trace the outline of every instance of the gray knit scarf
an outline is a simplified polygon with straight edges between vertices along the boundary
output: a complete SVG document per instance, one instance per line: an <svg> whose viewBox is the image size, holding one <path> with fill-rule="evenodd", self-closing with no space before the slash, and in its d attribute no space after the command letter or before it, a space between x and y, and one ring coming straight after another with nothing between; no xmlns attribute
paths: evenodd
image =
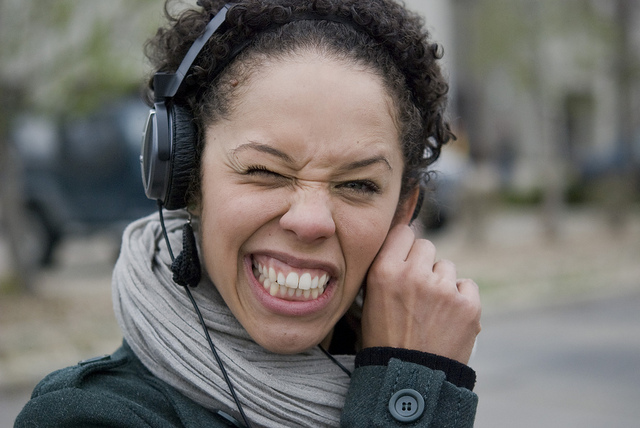
<svg viewBox="0 0 640 428"><path fill-rule="evenodd" d="M126 340L144 365L156 376L206 408L238 415L234 401L208 346L201 326L184 289L172 281L171 262L162 234L158 215L154 214L131 224L124 232L121 254L115 266L113 278L113 298L116 317ZM297 426L338 426L341 412L350 379L316 347L296 355L282 355L271 353L255 343L231 313L213 284L203 274L203 280L192 292L199 306L210 334L246 413L253 425L268 427ZM170 214L165 219L171 245L175 253L180 251L182 242L181 229L186 220L184 213ZM338 360L348 368L353 369L353 356L337 356Z"/></svg>

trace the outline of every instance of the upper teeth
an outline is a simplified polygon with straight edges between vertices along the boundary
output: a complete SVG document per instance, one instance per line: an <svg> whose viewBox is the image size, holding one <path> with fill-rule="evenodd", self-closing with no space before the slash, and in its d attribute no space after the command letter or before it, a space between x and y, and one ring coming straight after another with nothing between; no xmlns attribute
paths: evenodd
<svg viewBox="0 0 640 428"><path fill-rule="evenodd" d="M272 267L266 267L260 263L254 262L254 267L257 271L257 275L259 280L270 293L275 296L276 294L292 296L299 296L315 298L323 292L330 278L326 273L312 278L311 273L306 272L301 274L295 272L291 272L286 275L282 272L278 272Z"/></svg>

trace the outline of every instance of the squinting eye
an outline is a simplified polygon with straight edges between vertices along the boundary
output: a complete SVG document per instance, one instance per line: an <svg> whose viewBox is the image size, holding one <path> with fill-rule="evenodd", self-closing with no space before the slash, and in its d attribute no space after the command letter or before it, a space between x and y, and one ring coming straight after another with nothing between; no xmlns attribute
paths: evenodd
<svg viewBox="0 0 640 428"><path fill-rule="evenodd" d="M375 194L380 193L380 189L376 184L371 181L367 180L355 180L357 181L352 181L341 184L340 188L341 187L358 193L369 194Z"/></svg>
<svg viewBox="0 0 640 428"><path fill-rule="evenodd" d="M279 174L269 170L265 167L261 165L254 165L256 166L251 166L246 169L245 172L246 175L259 175L266 176L279 177L283 177Z"/></svg>

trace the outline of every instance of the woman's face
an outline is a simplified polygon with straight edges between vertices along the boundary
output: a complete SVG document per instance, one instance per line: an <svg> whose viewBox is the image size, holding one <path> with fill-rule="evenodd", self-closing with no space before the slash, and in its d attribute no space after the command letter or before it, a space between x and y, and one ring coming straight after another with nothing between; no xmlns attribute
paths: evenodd
<svg viewBox="0 0 640 428"><path fill-rule="evenodd" d="M202 202L200 207L203 257L206 270L232 312L256 342L272 352L296 353L316 345L327 336L352 303L372 262L397 216L403 161L392 105L378 77L344 62L308 53L268 64L247 81L229 83L237 87L232 114L208 127L202 161Z"/></svg>

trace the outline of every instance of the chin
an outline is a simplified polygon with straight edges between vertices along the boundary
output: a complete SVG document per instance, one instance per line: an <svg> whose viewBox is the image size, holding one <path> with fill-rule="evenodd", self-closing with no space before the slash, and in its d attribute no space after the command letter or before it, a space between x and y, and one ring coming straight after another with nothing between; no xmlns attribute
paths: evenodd
<svg viewBox="0 0 640 428"><path fill-rule="evenodd" d="M257 343L268 351L278 354L295 354L303 352L318 345L323 340L320 337L315 340L310 340L306 337L304 340L300 337L300 333L296 334L297 335L282 334L272 337L268 334L260 334L260 339L256 339L256 337L252 335L252 336Z"/></svg>

